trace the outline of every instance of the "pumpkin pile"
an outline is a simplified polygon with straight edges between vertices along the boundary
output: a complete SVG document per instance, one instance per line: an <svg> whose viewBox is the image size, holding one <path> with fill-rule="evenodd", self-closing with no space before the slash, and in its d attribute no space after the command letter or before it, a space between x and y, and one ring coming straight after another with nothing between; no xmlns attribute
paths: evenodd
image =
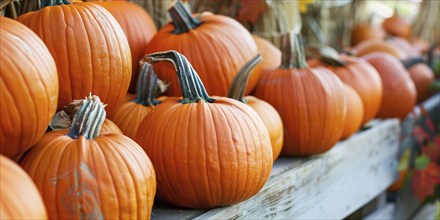
<svg viewBox="0 0 440 220"><path fill-rule="evenodd" d="M408 30L397 30L395 24L404 22L396 17L386 21L378 32L375 26L359 26L353 33L353 47L341 54L327 47L309 48L314 58L307 60L301 36L296 32L283 33L281 37L283 48L279 49L268 41L250 33L244 26L232 18L207 12L193 15L180 0L169 8L171 21L159 30L150 16L143 8L126 1L81 1L53 0L42 2L41 9L23 14L15 20L0 16L0 129L0 217L5 218L50 219L103 218L110 219L150 219L155 198L173 205L190 208L211 208L236 204L255 196L268 181L274 162L280 157L303 157L327 152L341 140L349 138L375 118L405 118L416 103L428 98L433 94L426 88L435 79L432 71L423 61L422 52L407 41ZM394 37L386 39L384 30Z"/></svg>

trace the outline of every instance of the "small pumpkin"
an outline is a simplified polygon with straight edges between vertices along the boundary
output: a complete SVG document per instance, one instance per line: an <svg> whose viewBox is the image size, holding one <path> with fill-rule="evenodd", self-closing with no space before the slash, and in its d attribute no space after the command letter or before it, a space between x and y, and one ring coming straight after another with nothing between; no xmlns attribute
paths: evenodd
<svg viewBox="0 0 440 220"><path fill-rule="evenodd" d="M11 158L19 156L37 142L44 134L50 121L55 113L57 107L58 91L58 80L56 66L54 60L46 47L39 37L33 33L30 29L18 22L12 19L4 17L0 17L0 74L1 78L0 83L0 114L2 119L0 121L0 153Z"/></svg>
<svg viewBox="0 0 440 220"><path fill-rule="evenodd" d="M261 55L263 59L261 63L264 69L265 68L278 68L281 64L281 51L274 45L269 41L256 35L252 35L253 38L256 44L258 49L261 51Z"/></svg>
<svg viewBox="0 0 440 220"><path fill-rule="evenodd" d="M47 219L47 213L41 195L32 180L20 166L8 158L0 154L0 213L1 219Z"/></svg>
<svg viewBox="0 0 440 220"><path fill-rule="evenodd" d="M388 18L384 19L383 23L382 24L383 29L389 34L391 35L400 37L405 38L409 38L411 33L411 23L399 15L395 13L394 15Z"/></svg>
<svg viewBox="0 0 440 220"><path fill-rule="evenodd" d="M58 130L47 133L26 156L22 158L21 165L31 177L42 194L50 219L77 219L81 218L112 219L120 218L127 219L150 219L156 186L154 169L148 157L139 145L126 136L112 133L100 134L100 130L106 114L102 103L97 96L92 96L85 99L75 115L70 130Z"/></svg>
<svg viewBox="0 0 440 220"><path fill-rule="evenodd" d="M126 1L88 1L100 5L109 11L119 23L127 38L130 48L132 60L132 74L129 91L131 93L135 93L137 84L138 74L140 68L139 63L143 56L145 49L152 38L157 32L156 26L150 15L141 7L133 3Z"/></svg>
<svg viewBox="0 0 440 220"><path fill-rule="evenodd" d="M244 92L246 87L247 81L250 75L253 68L260 62L262 58L260 54L258 54L244 66L240 70L236 76L233 81L230 89L228 93L228 97L239 101L248 105L258 113L269 133L270 137L273 154L273 160L275 161L280 155L283 143L283 136L284 134L282 121L280 116L274 107L268 103L264 101L253 96L244 96Z"/></svg>
<svg viewBox="0 0 440 220"><path fill-rule="evenodd" d="M408 55L403 51L397 47L387 42L382 40L373 39L371 40L366 40L360 43L353 47L350 51L350 53L356 56L360 57L370 53L377 52L384 52L392 55L400 59L404 59L408 57Z"/></svg>
<svg viewBox="0 0 440 220"><path fill-rule="evenodd" d="M417 93L417 99L416 103L420 103L424 101L433 95L434 91L430 87L435 80L435 75L431 68L429 68L429 66L424 63L418 63L408 68L407 68L411 78L413 81L415 85Z"/></svg>
<svg viewBox="0 0 440 220"><path fill-rule="evenodd" d="M279 68L272 70L264 70L254 93L256 97L265 100L275 108L281 116L284 127L284 142L281 154L287 156L301 156L317 154L325 152L332 148L340 139L345 125L346 109L346 99L344 95L343 85L339 78L329 70L323 67L313 68L309 68L305 59L304 49L299 35L291 33L283 35L282 64Z"/></svg>
<svg viewBox="0 0 440 220"><path fill-rule="evenodd" d="M166 99L144 118L139 127L135 140L140 144L150 157L156 169L158 185L157 197L162 200L175 205L193 208L210 208L234 204L245 200L253 196L262 188L269 177L273 162L272 152L269 134L260 118L252 108L236 100L223 97L209 97L198 75L184 56L175 51L168 51L146 55L145 60L151 63L163 61L171 62L175 66L182 92L183 98L170 97Z"/></svg>
<svg viewBox="0 0 440 220"><path fill-rule="evenodd" d="M371 64L379 73L383 84L383 93L381 105L378 113L378 117L383 118L389 118L396 117L403 120L412 110L416 101L416 89L414 84L410 77L408 72L403 65L398 59L387 53L381 52L374 52L361 57Z"/></svg>
<svg viewBox="0 0 440 220"><path fill-rule="evenodd" d="M158 80L156 75L151 64L144 62L140 71L137 89L137 94L136 98L125 102L118 107L112 114L108 116L122 131L126 135L134 140L139 125L145 116L155 108L160 102L155 98L158 90Z"/></svg>
<svg viewBox="0 0 440 220"><path fill-rule="evenodd" d="M341 139L346 139L358 131L362 124L363 115L363 109L364 111L362 100L360 96L358 94L353 88L348 85L344 83L344 92L346 97L347 103L347 109L346 120L344 128Z"/></svg>
<svg viewBox="0 0 440 220"><path fill-rule="evenodd" d="M351 35L351 45L353 46L358 44L366 40L374 39L375 40L381 40L385 38L386 34L382 27L378 25L366 23L360 23L355 26L352 30Z"/></svg>
<svg viewBox="0 0 440 220"><path fill-rule="evenodd" d="M308 64L312 67L324 66L337 75L341 80L343 82L353 88L358 94L362 100L363 109L362 124L366 123L373 119L378 113L381 103L383 92L382 82L379 74L374 67L367 62L359 58L342 54L340 55L336 52L328 53L328 50L334 50L330 48L321 48L315 53L318 59L313 59L308 61Z"/></svg>
<svg viewBox="0 0 440 220"><path fill-rule="evenodd" d="M131 75L131 57L129 44L123 31L113 16L104 8L95 4L84 2L70 3L66 0L42 1L42 8L37 11L30 12L20 16L17 20L29 27L43 40L53 57L57 67L60 86L59 84L58 112L75 99L80 99L86 96L91 92L101 97L108 106L106 110L110 113L123 101L129 86Z"/></svg>
<svg viewBox="0 0 440 220"><path fill-rule="evenodd" d="M183 54L187 58L199 75L206 88L208 93L213 95L226 96L233 79L241 67L249 60L258 53L257 47L248 30L235 20L226 16L209 13L202 13L195 19L185 7L181 1L177 1L169 10L172 21L161 29L153 38L146 49L146 54L170 50L175 50ZM172 65L165 63L159 63L154 65L158 78L170 84L165 96L180 96L179 85L174 72ZM246 94L250 93L257 83L260 75L260 67L254 69L255 73L250 77Z"/></svg>

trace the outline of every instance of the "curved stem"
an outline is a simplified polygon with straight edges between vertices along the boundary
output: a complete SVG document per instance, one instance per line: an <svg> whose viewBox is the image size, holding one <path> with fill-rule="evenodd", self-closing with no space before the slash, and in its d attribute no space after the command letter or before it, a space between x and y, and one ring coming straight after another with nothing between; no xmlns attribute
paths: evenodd
<svg viewBox="0 0 440 220"><path fill-rule="evenodd" d="M191 103L195 103L201 100L207 102L212 103L216 100L213 99L208 95L204 86L198 75L192 66L186 58L186 57L176 51L172 50L171 51L159 52L146 55L144 58L145 61L153 64L157 62L166 61L170 62L174 65L178 79L179 84L180 88L183 98L181 101L182 104Z"/></svg>
<svg viewBox="0 0 440 220"><path fill-rule="evenodd" d="M420 63L424 63L425 61L423 57L411 57L413 58L404 59L406 60L401 60L401 63L404 65L405 69L408 69L415 65Z"/></svg>
<svg viewBox="0 0 440 220"><path fill-rule="evenodd" d="M308 67L306 60L306 56L304 50L304 48L300 34L296 34L292 32L287 32L281 36L282 46L282 63L280 67L281 68L304 68Z"/></svg>
<svg viewBox="0 0 440 220"><path fill-rule="evenodd" d="M45 8L43 7L50 6L61 5L66 4L64 5L72 4L67 0L41 0L40 9Z"/></svg>
<svg viewBox="0 0 440 220"><path fill-rule="evenodd" d="M235 77L228 92L228 97L239 101L245 103L244 95L248 80L251 74L251 72L255 67L258 64L262 61L262 58L260 53L259 53L243 66L239 71Z"/></svg>
<svg viewBox="0 0 440 220"><path fill-rule="evenodd" d="M203 23L199 21L199 20L193 17L191 13L183 4L180 0L178 0L173 6L168 9L168 11L172 19L173 24L175 28L173 32L173 34L179 34L187 32L197 27Z"/></svg>
<svg viewBox="0 0 440 220"><path fill-rule="evenodd" d="M139 76L137 88L137 95L133 102L147 106L153 105L154 106L160 104L160 101L156 100L156 96L158 89L158 79L151 64L144 62L140 71L139 72Z"/></svg>
<svg viewBox="0 0 440 220"><path fill-rule="evenodd" d="M346 62L342 60L342 59L337 51L333 48L328 46L320 45L309 45L306 50L306 54L312 57L317 58L322 62L328 65L335 66L345 66Z"/></svg>
<svg viewBox="0 0 440 220"><path fill-rule="evenodd" d="M106 113L104 109L105 107L103 103L100 100L98 96L94 96L88 95L90 96L82 100L82 103L72 120L72 125L69 131L68 136L74 139L78 139L81 135L88 139L93 139L99 136L100 130L105 119Z"/></svg>

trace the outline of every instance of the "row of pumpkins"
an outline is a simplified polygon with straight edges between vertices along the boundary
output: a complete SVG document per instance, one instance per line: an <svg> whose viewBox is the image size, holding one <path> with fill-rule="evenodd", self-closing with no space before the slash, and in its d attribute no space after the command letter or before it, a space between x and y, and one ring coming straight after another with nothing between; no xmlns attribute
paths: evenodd
<svg viewBox="0 0 440 220"><path fill-rule="evenodd" d="M169 11L173 21L158 31L150 17L142 8L127 2L69 3L65 0L47 1L41 10L24 14L16 20L0 17L1 129L0 151L1 181L1 218L132 218L149 218L155 196L171 204L193 208L210 208L238 203L255 195L267 182L274 161L279 156L306 156L326 152L340 140L350 136L373 118L406 117L416 102L416 93L419 101L430 96L425 84L433 80L432 71L420 62L408 71L394 53L368 53L380 49L383 44L401 51L388 41L365 41L351 51L351 55L340 55L329 48L312 48L308 50L316 58L307 60L300 36L290 33L281 36L284 44L281 52L267 41L252 35L236 21L227 17L206 12L193 17L179 0ZM49 123L54 131L46 132ZM258 50L262 51L263 63L259 54Z"/></svg>

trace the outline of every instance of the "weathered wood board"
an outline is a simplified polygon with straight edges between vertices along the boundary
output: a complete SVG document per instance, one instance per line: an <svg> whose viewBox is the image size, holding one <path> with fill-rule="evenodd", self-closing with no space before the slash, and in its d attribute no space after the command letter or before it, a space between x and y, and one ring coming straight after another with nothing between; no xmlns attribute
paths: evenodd
<svg viewBox="0 0 440 220"><path fill-rule="evenodd" d="M251 199L235 205L208 210L183 209L168 207L163 204L156 204L153 210L152 219L261 219L265 218L278 219L340 219L347 216L383 192L396 178L397 154L399 143L400 126L397 118L383 121L376 121L370 129L357 133L349 139L338 143L332 150L322 155L305 158L280 158L274 165L270 178L262 190Z"/></svg>

